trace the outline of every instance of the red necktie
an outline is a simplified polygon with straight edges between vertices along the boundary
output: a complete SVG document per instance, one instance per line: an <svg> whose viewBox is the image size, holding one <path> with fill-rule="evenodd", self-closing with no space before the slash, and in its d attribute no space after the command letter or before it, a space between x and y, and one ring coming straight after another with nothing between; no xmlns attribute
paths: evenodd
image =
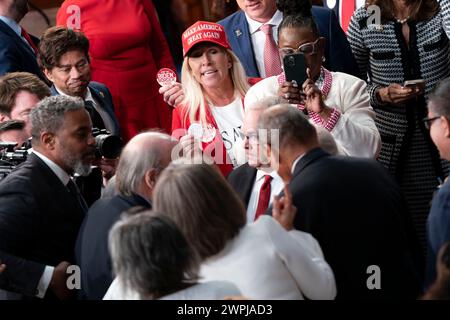
<svg viewBox="0 0 450 320"><path fill-rule="evenodd" d="M355 0L341 0L341 26L345 33L347 33L348 27L352 16L355 10Z"/></svg>
<svg viewBox="0 0 450 320"><path fill-rule="evenodd" d="M30 36L25 30L24 28L21 28L21 34L26 40L29 44L37 56L38 53L38 50L36 46L32 40Z"/></svg>
<svg viewBox="0 0 450 320"><path fill-rule="evenodd" d="M258 205L255 214L255 220L257 220L267 209L269 205L271 192L271 183L272 177L269 175L265 175L264 181L261 187L259 195Z"/></svg>
<svg viewBox="0 0 450 320"><path fill-rule="evenodd" d="M265 69L266 77L275 76L279 75L282 72L280 59L278 49L273 37L272 32L272 25L268 24L265 24L260 27L260 29L266 36L265 44L264 49L264 65Z"/></svg>

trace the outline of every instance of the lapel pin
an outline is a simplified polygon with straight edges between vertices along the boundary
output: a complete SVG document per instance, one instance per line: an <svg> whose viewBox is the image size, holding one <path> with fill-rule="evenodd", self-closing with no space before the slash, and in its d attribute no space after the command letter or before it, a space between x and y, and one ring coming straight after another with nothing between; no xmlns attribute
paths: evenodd
<svg viewBox="0 0 450 320"><path fill-rule="evenodd" d="M236 29L235 31L235 35L238 37L242 35L242 33L240 29Z"/></svg>

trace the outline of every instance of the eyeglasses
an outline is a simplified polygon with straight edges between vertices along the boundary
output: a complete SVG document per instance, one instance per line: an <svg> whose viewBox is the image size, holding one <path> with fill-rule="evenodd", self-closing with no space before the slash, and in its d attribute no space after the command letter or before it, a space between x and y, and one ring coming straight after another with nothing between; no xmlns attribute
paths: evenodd
<svg viewBox="0 0 450 320"><path fill-rule="evenodd" d="M434 116L436 117L429 118L427 117L422 120L424 123L425 128L428 130L429 130L432 124L432 122L442 117L440 116Z"/></svg>
<svg viewBox="0 0 450 320"><path fill-rule="evenodd" d="M316 53L317 53L318 45L320 38L318 38L315 42L311 42L303 44L296 49L290 48L281 48L279 49L279 53L283 56L296 53L297 52L306 55L312 55Z"/></svg>

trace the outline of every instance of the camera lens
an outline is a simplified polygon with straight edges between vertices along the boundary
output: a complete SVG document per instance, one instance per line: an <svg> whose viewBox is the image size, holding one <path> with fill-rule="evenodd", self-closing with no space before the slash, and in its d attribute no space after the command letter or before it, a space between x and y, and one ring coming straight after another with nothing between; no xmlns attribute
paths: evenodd
<svg viewBox="0 0 450 320"><path fill-rule="evenodd" d="M288 59L288 66L291 67L295 66L295 60L293 56L289 56Z"/></svg>

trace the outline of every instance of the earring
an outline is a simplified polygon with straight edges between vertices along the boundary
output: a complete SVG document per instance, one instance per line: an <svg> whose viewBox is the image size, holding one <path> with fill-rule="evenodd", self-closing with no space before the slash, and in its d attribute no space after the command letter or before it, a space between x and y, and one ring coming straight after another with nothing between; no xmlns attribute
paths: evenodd
<svg viewBox="0 0 450 320"><path fill-rule="evenodd" d="M322 62L325 62L326 60L326 59L323 55L322 57Z"/></svg>

